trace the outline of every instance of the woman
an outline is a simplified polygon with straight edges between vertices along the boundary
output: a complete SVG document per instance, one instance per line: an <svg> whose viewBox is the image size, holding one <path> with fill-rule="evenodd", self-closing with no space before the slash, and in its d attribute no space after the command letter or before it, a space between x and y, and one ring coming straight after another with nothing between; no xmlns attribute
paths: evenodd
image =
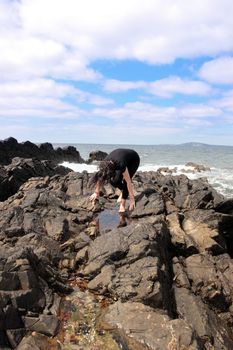
<svg viewBox="0 0 233 350"><path fill-rule="evenodd" d="M121 190L121 194L118 200L120 203L119 213L124 213L125 211L126 200L129 195L130 203L129 210L133 210L135 207L135 202L132 183L131 179L136 172L139 166L140 162L139 156L136 151L129 149L116 149L109 154L99 165L99 171L95 174L91 180L91 184L95 184L96 186L95 191L90 198L93 203L98 199L100 192L101 185L108 182L116 188L118 188Z"/></svg>

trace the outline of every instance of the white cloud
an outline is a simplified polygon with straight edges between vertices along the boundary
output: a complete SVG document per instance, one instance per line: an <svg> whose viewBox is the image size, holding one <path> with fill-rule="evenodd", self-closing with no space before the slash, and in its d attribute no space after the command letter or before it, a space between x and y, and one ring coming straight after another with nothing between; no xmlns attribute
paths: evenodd
<svg viewBox="0 0 233 350"><path fill-rule="evenodd" d="M73 80L81 81L98 82L103 76L98 72L89 67L87 62L83 59L79 53L74 50L68 50L64 55L59 61L59 63L55 64L52 68L48 70L48 75L54 78Z"/></svg>
<svg viewBox="0 0 233 350"><path fill-rule="evenodd" d="M104 81L104 90L115 93L116 92L126 92L130 90L141 89L142 89L146 88L147 84L146 82L140 81L122 81L113 79L109 79Z"/></svg>
<svg viewBox="0 0 233 350"><path fill-rule="evenodd" d="M61 79L95 81L101 78L101 74L88 67L86 62L80 54L57 41L46 38L29 37L17 32L11 36L5 37L0 37L0 48L1 52L0 61L0 68L1 80L16 80L28 78L43 77L49 76L54 78Z"/></svg>
<svg viewBox="0 0 233 350"><path fill-rule="evenodd" d="M203 96L210 94L212 90L210 86L204 82L192 80L185 80L180 78L176 76L172 76L165 79L158 80L153 82L137 81L131 81L107 80L104 83L104 90L111 92L125 92L130 90L141 89L150 94L158 96L167 98L171 97L176 94L190 95Z"/></svg>
<svg viewBox="0 0 233 350"><path fill-rule="evenodd" d="M25 37L16 33L16 37L7 38L3 37L0 38L0 48L1 52L0 59L0 68L1 80L14 80L18 79L44 76L48 74L55 64L58 64L63 57L64 53L64 49L62 45L53 41L47 39L43 40L31 37Z"/></svg>
<svg viewBox="0 0 233 350"><path fill-rule="evenodd" d="M98 106L104 106L113 104L113 100L105 97L80 90L68 84L56 82L50 79L30 79L32 80L12 81L0 84L0 117L19 117L43 118L47 117L62 118L78 118L81 116L86 116L87 112L81 107L83 103ZM69 100L71 97L72 101Z"/></svg>
<svg viewBox="0 0 233 350"><path fill-rule="evenodd" d="M198 104L194 105L187 105L180 108L179 111L180 116L188 120L191 119L205 118L208 117L212 118L221 116L223 113L221 109L219 108L214 107L207 105Z"/></svg>
<svg viewBox="0 0 233 350"><path fill-rule="evenodd" d="M171 97L175 94L193 95L200 96L205 96L211 93L211 87L207 84L203 82L200 81L184 80L178 77L170 77L165 79L164 79L148 84L147 91L151 93L152 94L163 97Z"/></svg>
<svg viewBox="0 0 233 350"><path fill-rule="evenodd" d="M27 97L31 96L38 97L63 97L67 95L71 95L75 94L76 89L70 85L66 84L58 83L50 79L35 79L25 80L18 81L12 81L0 84L0 96L5 98L10 97L18 97L16 96Z"/></svg>
<svg viewBox="0 0 233 350"><path fill-rule="evenodd" d="M223 113L221 109L213 106L199 104L193 105L184 105L180 107L157 107L148 103L135 102L131 103L127 103L120 108L94 108L91 114L94 117L104 117L113 121L114 123L123 122L126 129L127 125L131 125L130 130L133 125L155 126L166 128L167 126L174 127L179 124L186 125L209 125L211 119L213 122L216 118L223 117Z"/></svg>
<svg viewBox="0 0 233 350"><path fill-rule="evenodd" d="M213 126L213 122L212 122L205 120L196 119L188 118L190 119L186 120L186 126L193 127L209 127Z"/></svg>
<svg viewBox="0 0 233 350"><path fill-rule="evenodd" d="M100 125L91 123L86 123L81 125L79 124L72 124L62 131L69 135L71 142L81 142L88 143L93 143L93 139L98 143L107 143L112 144L113 142L117 144L146 144L153 143L161 142L165 135L166 136L180 134L183 132L183 127L159 126L155 125L153 126L143 125L145 126L134 125L130 124L122 125L122 123L117 123L112 126L105 125L101 125L101 133L100 130Z"/></svg>
<svg viewBox="0 0 233 350"><path fill-rule="evenodd" d="M73 97L79 102L84 102L89 104L98 105L108 105L113 103L113 99L103 97L103 96L80 90L81 89L76 88L70 84L66 83L62 83L56 82L51 79L31 79L29 80L13 81L0 83L0 94L1 98L20 98L25 98L29 97L40 98L47 98L51 97L60 99L68 97Z"/></svg>
<svg viewBox="0 0 233 350"><path fill-rule="evenodd" d="M96 117L104 117L114 121L119 122L117 121L123 122L125 128L129 122L131 126L135 123L140 124L143 122L145 124L155 124L159 125L174 121L176 117L177 111L175 107L157 107L150 104L139 102L134 102L130 103L127 103L121 107L109 108L108 109L104 108L95 108L92 115Z"/></svg>
<svg viewBox="0 0 233 350"><path fill-rule="evenodd" d="M0 27L1 33L0 48L1 52L0 65L1 78L34 77L50 76L56 78L96 81L102 77L89 66L91 62L97 59L134 59L154 64L171 63L177 58L197 57L199 55L214 55L233 49L233 23L231 17L233 10L233 3L228 0L198 0L192 4L186 0L175 2L171 0L147 0L142 3L140 0L117 1L113 0L86 1L68 0L22 0L20 1L3 1L0 8Z"/></svg>
<svg viewBox="0 0 233 350"><path fill-rule="evenodd" d="M20 25L20 18L18 8L18 3L15 1L1 0L0 5L0 30L2 34L7 35L9 30L12 31L13 29L17 30Z"/></svg>
<svg viewBox="0 0 233 350"><path fill-rule="evenodd" d="M222 84L233 84L233 57L220 57L220 58L204 63L199 72L199 76L203 79L211 83Z"/></svg>
<svg viewBox="0 0 233 350"><path fill-rule="evenodd" d="M217 99L213 101L211 101L211 103L214 107L219 108L220 108L226 112L226 113L231 112L232 114L233 110L233 90L229 90L229 91L224 93L222 98Z"/></svg>
<svg viewBox="0 0 233 350"><path fill-rule="evenodd" d="M140 0L117 1L109 0L100 0L96 2L89 0L84 1L70 0L33 0L23 0L20 9L22 24L24 31L34 35L44 36L77 48L89 61L98 58L118 58L123 59L132 58L153 63L166 63L171 62L178 57L193 57L200 54L215 54L224 50L231 50L233 46L233 24L231 18L233 4L228 0L197 0L193 5L185 0L176 2L169 0L147 0L142 3Z"/></svg>
<svg viewBox="0 0 233 350"><path fill-rule="evenodd" d="M67 117L72 118L78 118L84 115L84 111L79 108L66 103L54 98L26 97L8 98L4 98L0 97L0 117L6 118L10 117L14 118L17 117L33 119L34 118L38 118L38 120L41 118L55 118L66 119Z"/></svg>
<svg viewBox="0 0 233 350"><path fill-rule="evenodd" d="M64 141L77 142L132 143L152 143L161 142L171 135L183 134L183 137L188 135L185 130L189 133L196 128L212 127L217 118L219 124L227 122L231 124L231 119L226 119L220 108L208 105L184 105L180 107L157 107L149 103L137 102L127 103L120 107L113 106L103 107L96 107L87 111L73 106L67 105L52 97L50 99L42 97L36 99L26 97L23 99L16 99L14 107L16 108L6 109L10 102L4 98L0 99L0 118L11 118L14 120L27 119L32 123L34 117L38 122L38 135L35 131L37 128L31 128L31 134L35 140L46 140L45 136L52 142ZM57 124L55 124L53 129L49 127L47 122L48 118L56 118ZM5 129L1 129L1 135L3 135ZM54 130L49 134L47 130ZM63 122L67 119L69 123ZM42 132L44 127L45 133Z"/></svg>

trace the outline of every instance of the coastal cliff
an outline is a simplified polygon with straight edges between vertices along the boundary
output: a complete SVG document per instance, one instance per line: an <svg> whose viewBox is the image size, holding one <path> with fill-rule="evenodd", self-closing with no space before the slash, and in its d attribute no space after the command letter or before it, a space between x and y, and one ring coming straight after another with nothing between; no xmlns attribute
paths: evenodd
<svg viewBox="0 0 233 350"><path fill-rule="evenodd" d="M0 172L0 186L2 195L0 208L0 348L24 350L37 349L80 349L91 349L97 338L95 349L107 349L105 341L111 343L110 349L146 350L165 349L233 349L233 200L225 198L214 190L205 179L191 180L184 175L176 176L164 175L159 172L138 172L133 179L137 208L125 218L125 226L108 220L110 216L118 220L116 201L118 194L110 184L103 187L101 199L93 206L89 200L91 191L87 184L91 176L87 172L77 173L38 158L36 159L15 159L10 165L2 165ZM87 320L76 319L72 336L67 334L66 323L71 311L64 317L61 311L61 306L70 302L73 293L80 290L86 295L93 295L93 305L100 305L93 331ZM81 302L78 307L79 314L88 306ZM88 342L88 334L92 336L92 343Z"/></svg>

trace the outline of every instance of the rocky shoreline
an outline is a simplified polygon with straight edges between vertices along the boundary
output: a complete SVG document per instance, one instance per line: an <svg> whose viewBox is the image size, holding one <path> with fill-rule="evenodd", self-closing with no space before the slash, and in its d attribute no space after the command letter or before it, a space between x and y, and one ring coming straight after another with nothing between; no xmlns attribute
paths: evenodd
<svg viewBox="0 0 233 350"><path fill-rule="evenodd" d="M85 322L77 318L69 346L59 334L66 324L61 313L61 302L70 299L74 290L79 291L81 283L83 293L89 293L96 297L95 303L101 303L95 327L99 338L107 334L112 343L110 349L141 350L170 349L233 349L233 199L226 199L212 188L205 179L191 180L184 175L176 176L164 175L159 172L137 172L133 181L136 198L136 209L126 218L127 226L121 227L107 220L109 213L118 219L116 203L117 192L109 185L104 186L101 200L93 207L89 200L91 191L88 187L89 176L87 172L77 173L56 164L58 159L36 157L17 158L10 162L10 158L5 157L0 168L0 314L0 349L32 350L37 349L109 349L104 345L95 345L95 335L90 344L83 346L80 333L90 334L90 328L83 326ZM78 304L78 311L82 313L82 306ZM20 152L13 156L23 157ZM102 221L105 214L105 226Z"/></svg>

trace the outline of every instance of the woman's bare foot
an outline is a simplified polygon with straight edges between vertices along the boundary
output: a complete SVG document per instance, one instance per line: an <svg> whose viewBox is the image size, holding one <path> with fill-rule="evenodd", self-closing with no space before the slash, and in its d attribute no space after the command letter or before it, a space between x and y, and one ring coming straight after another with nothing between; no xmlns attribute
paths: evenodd
<svg viewBox="0 0 233 350"><path fill-rule="evenodd" d="M120 228L118 227L123 227L127 226L127 223L126 218L124 213L120 214L120 219L119 223L117 227Z"/></svg>

